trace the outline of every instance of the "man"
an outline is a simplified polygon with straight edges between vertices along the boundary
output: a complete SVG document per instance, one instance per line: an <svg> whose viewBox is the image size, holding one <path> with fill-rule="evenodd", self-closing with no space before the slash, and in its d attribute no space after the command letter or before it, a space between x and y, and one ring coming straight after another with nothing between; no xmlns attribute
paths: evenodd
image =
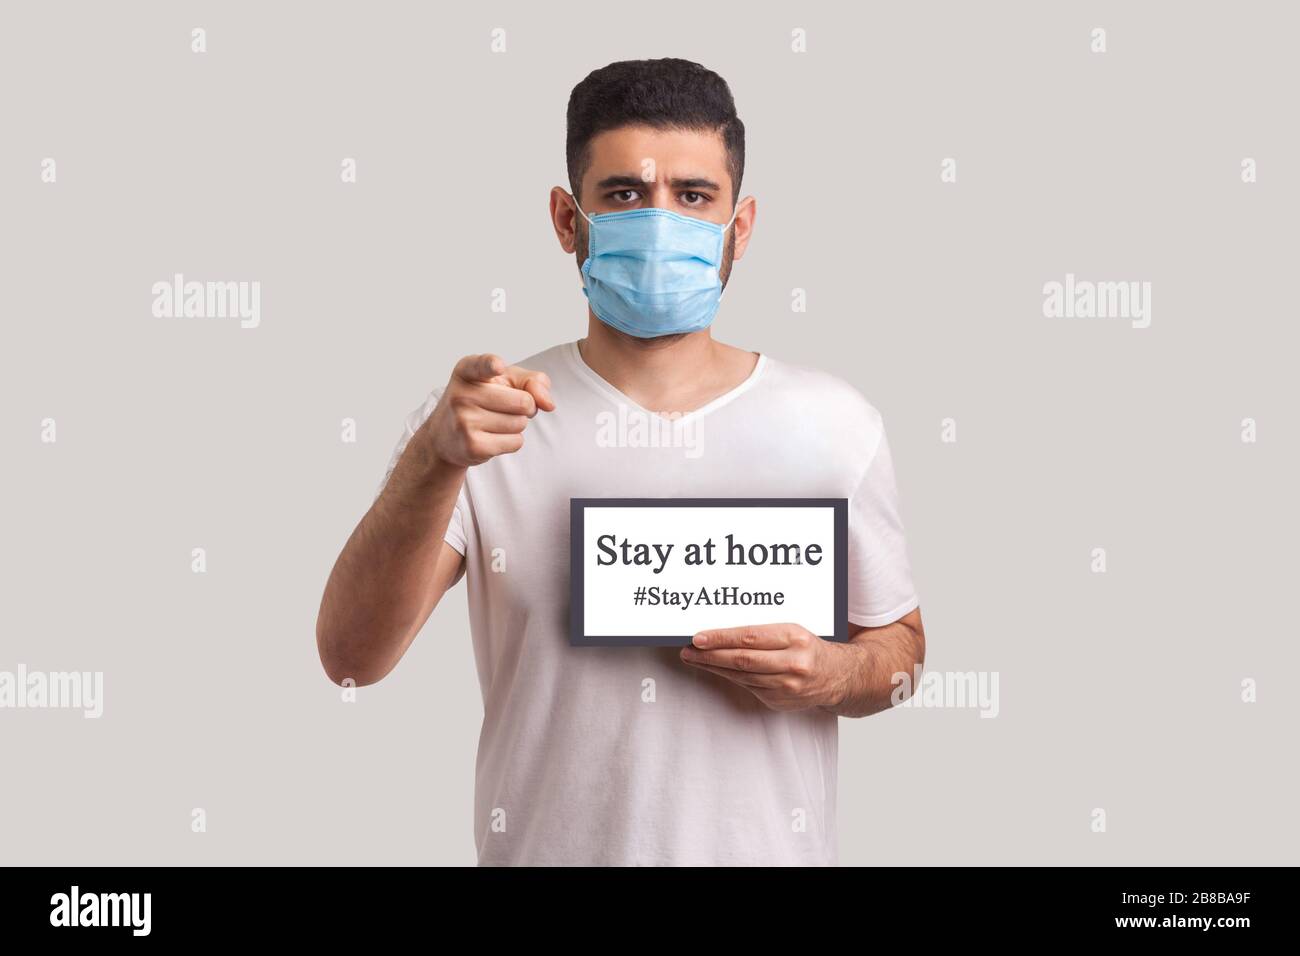
<svg viewBox="0 0 1300 956"><path fill-rule="evenodd" d="M838 716L865 716L889 708L894 678L924 661L924 635L906 554L889 451L879 414L852 388L833 377L718 342L709 334L721 292L755 228L755 200L739 200L745 137L726 81L695 63L667 59L615 63L589 74L573 91L568 106L567 160L571 193L555 187L549 207L560 246L576 257L588 303L587 336L511 366L494 355L470 355L409 419L378 497L347 543L327 583L317 629L320 658L333 681L372 684L393 668L447 590L466 575L472 635L485 710L477 759L475 833L480 864L835 864ZM701 632L689 648L571 647L567 639L570 497L837 497L849 499L849 643L822 641L797 623ZM597 437L610 413L636 417L679 441L611 442Z"/></svg>

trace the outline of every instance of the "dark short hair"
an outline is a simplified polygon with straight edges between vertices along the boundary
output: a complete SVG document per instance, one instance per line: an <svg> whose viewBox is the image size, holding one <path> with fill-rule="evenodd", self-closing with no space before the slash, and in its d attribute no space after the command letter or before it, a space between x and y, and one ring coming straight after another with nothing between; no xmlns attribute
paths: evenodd
<svg viewBox="0 0 1300 956"><path fill-rule="evenodd" d="M697 63L681 59L667 58L615 62L592 72L573 89L568 102L567 117L566 159L571 189L576 197L589 162L589 143L599 132L630 125L642 125L662 129L701 130L717 131L724 141L733 188L733 202L738 198L744 166L744 127L737 115L731 92L724 78Z"/></svg>

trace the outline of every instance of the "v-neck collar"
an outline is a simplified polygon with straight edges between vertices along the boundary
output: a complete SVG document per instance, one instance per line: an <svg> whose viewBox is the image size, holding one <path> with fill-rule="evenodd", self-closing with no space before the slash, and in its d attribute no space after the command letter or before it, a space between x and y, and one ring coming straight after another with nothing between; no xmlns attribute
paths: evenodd
<svg viewBox="0 0 1300 956"><path fill-rule="evenodd" d="M766 355L760 352L755 366L747 378L733 388L696 409L670 418L661 413L645 409L603 378L588 365L580 352L577 339L566 345L564 350L579 377L604 397L618 404L625 405L641 413L673 425L702 417L728 404L752 388L757 382L769 363Z"/></svg>

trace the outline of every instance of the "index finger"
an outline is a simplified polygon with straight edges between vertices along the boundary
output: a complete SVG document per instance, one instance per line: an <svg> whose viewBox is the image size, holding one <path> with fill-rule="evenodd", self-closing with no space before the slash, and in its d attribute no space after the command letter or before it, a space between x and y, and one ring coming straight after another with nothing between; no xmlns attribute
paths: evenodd
<svg viewBox="0 0 1300 956"><path fill-rule="evenodd" d="M454 375L468 382L486 382L503 373L506 368L505 362L497 355L487 353L479 355L472 355L462 358L456 365L453 371Z"/></svg>
<svg viewBox="0 0 1300 956"><path fill-rule="evenodd" d="M693 647L711 649L725 648L781 649L790 646L787 625L780 624L746 626L733 628L704 630L695 634L692 640Z"/></svg>

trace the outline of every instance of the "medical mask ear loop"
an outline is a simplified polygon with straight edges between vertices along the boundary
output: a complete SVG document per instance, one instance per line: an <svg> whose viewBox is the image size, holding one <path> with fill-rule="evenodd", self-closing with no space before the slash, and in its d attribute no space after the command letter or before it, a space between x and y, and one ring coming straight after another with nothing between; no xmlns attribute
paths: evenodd
<svg viewBox="0 0 1300 956"><path fill-rule="evenodd" d="M724 233L733 225L739 211L739 204L738 202L731 218L723 228Z"/></svg>
<svg viewBox="0 0 1300 956"><path fill-rule="evenodd" d="M734 223L739 211L739 202L737 204L730 221L724 226L722 230L724 234ZM722 290L719 292L718 299L719 306L725 294L726 286L724 283Z"/></svg>
<svg viewBox="0 0 1300 956"><path fill-rule="evenodd" d="M577 202L576 196L572 196L576 210L591 224L594 225L594 223ZM580 275L582 275L584 293L586 293L586 277L582 273L580 267ZM583 264L585 267L586 261L590 261L590 235L588 238L588 254L587 259Z"/></svg>

